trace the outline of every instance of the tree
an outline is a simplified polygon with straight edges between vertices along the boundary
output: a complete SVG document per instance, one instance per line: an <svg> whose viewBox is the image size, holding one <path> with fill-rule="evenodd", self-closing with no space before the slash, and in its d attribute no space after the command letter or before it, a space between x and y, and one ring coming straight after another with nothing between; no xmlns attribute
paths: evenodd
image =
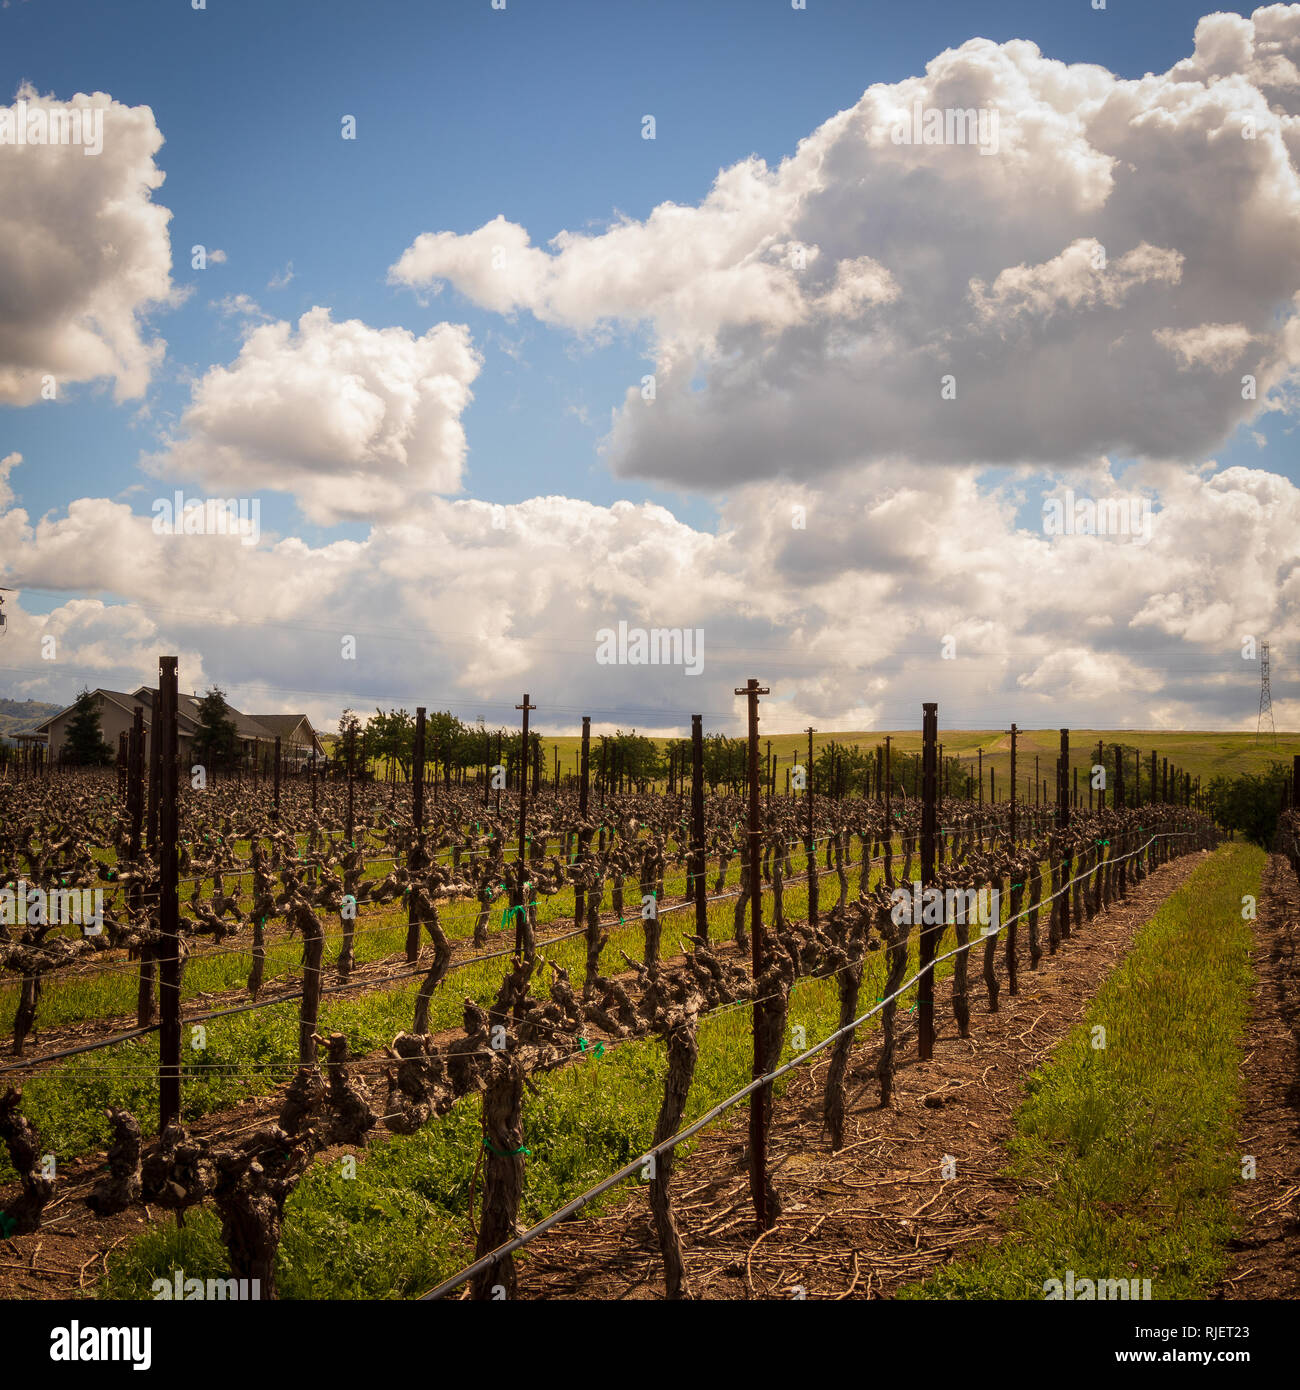
<svg viewBox="0 0 1300 1390"><path fill-rule="evenodd" d="M747 778L747 740L743 738L729 738L720 733L705 735L703 742L703 764L704 778L715 793L719 784L726 783L733 792L744 784Z"/></svg>
<svg viewBox="0 0 1300 1390"><path fill-rule="evenodd" d="M428 716L426 725L427 755L435 767L441 766L444 770L444 776L449 780L451 767L458 764L461 749L467 730L460 720L448 712L434 712Z"/></svg>
<svg viewBox="0 0 1300 1390"><path fill-rule="evenodd" d="M1242 832L1250 841L1266 849L1272 846L1285 790L1291 775L1291 769L1283 761L1273 761L1266 772L1244 774L1234 778L1218 776L1211 781L1206 792L1207 805L1216 822L1223 827Z"/></svg>
<svg viewBox="0 0 1300 1390"><path fill-rule="evenodd" d="M405 709L385 712L378 708L366 725L367 743L367 756L387 761L389 780L396 780L395 773L399 769L408 777L413 756L415 720Z"/></svg>
<svg viewBox="0 0 1300 1390"><path fill-rule="evenodd" d="M635 730L630 733L624 733L620 730L614 734L617 761L616 765L623 777L639 788L665 774L667 767L666 759L660 753L653 740L637 734Z"/></svg>
<svg viewBox="0 0 1300 1390"><path fill-rule="evenodd" d="M339 732L337 742L335 746L336 761L346 766L349 740L354 738L358 739L361 726L360 720L353 710L346 708L341 713L338 725Z"/></svg>
<svg viewBox="0 0 1300 1390"><path fill-rule="evenodd" d="M198 727L193 738L192 745L196 761L210 771L217 767L227 768L238 752L238 731L222 691L215 686L210 688L198 707Z"/></svg>
<svg viewBox="0 0 1300 1390"><path fill-rule="evenodd" d="M102 766L112 761L115 752L102 737L101 714L98 700L88 689L84 689L74 702L74 711L68 725L62 750L65 758L76 765L89 766Z"/></svg>

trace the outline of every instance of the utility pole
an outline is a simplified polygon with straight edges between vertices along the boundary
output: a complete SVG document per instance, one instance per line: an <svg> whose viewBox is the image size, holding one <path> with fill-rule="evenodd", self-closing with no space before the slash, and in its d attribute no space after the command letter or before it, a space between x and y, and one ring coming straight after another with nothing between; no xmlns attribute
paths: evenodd
<svg viewBox="0 0 1300 1390"><path fill-rule="evenodd" d="M1259 713L1257 724L1257 745L1263 732L1263 725L1266 717L1269 727L1269 733L1273 746L1276 746L1276 732L1274 722L1270 685L1270 652L1269 643L1264 641L1261 648L1261 687Z"/></svg>

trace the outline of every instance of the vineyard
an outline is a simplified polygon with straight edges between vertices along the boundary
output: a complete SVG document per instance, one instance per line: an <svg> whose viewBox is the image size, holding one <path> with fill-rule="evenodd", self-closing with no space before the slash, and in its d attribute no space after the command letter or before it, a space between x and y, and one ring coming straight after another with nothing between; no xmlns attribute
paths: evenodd
<svg viewBox="0 0 1300 1390"><path fill-rule="evenodd" d="M1043 966L1170 864L1215 848L1221 837L1174 768L1149 778L1141 800L1119 757L1082 806L1063 729L1052 803L998 802L941 794L937 708L926 706L917 797L881 762L878 794L828 774L781 795L758 764L758 687L750 683L749 775L737 791L706 792L700 718L665 790L620 789L607 775L594 788L587 740L574 776L544 785L539 762L507 787L501 766L459 785L430 773L423 709L416 716L410 781L347 776L273 775L253 784L196 778L175 756L175 662L164 658L151 756L138 726L118 770L9 769L0 819L1 1014L10 1032L0 1091L4 1236L74 1233L93 1246L81 1269L29 1261L42 1290L158 1298L178 1267L247 1282L262 1298L323 1296L293 1237L296 1210L338 1232L359 1191L406 1236L418 1229L422 1255L357 1271L335 1296L520 1298L529 1292L520 1253L585 1210L604 1211L620 1187L645 1189L665 1297L694 1297L675 1178L692 1147L747 1109L746 1206L734 1219L761 1239L792 1204L768 1150L787 1081L818 1079L813 1148L830 1155L846 1149L846 1120L865 1107L890 1111L904 1048L930 1060L943 1010L934 983L944 979L956 1037L967 1040L1019 997ZM1300 841L1293 812L1283 821L1287 855L1300 876Z"/></svg>

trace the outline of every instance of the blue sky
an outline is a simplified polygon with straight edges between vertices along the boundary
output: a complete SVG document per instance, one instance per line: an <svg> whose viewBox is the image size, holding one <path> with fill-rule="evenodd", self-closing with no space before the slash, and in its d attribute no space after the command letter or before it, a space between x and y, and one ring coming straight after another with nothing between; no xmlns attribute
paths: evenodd
<svg viewBox="0 0 1300 1390"><path fill-rule="evenodd" d="M830 117L857 104L867 86L917 77L937 54L973 38L1033 40L1047 58L1100 65L1121 79L1163 72L1188 55L1205 3L1086 4L930 4L921 9L814 0L801 12L775 0L626 6L570 0L559 3L378 3L246 4L215 0L202 12L176 2L114 5L13 0L0 10L0 100L10 101L23 81L58 99L101 90L126 107L148 106L165 141L154 160L166 176L153 201L170 209L171 279L190 296L176 307L153 307L145 321L168 345L142 396L116 403L108 379L69 384L55 403L0 405L0 454L21 453L8 484L29 519L63 515L75 498L117 498L144 517L162 488L137 465L176 433L196 378L237 358L246 328L327 307L333 318L424 334L438 322L464 323L483 362L462 417L467 453L458 496L514 506L548 493L608 508L620 499L657 504L703 536L726 529L737 477L615 476L598 447L629 387L654 368L660 325L618 318L579 329L541 322L528 308L495 313L451 281L437 295L388 282L388 270L422 232L468 234L499 215L525 229L537 248L563 230L597 236L620 216L640 224L665 203L698 208L720 172L756 154L772 169ZM1290 416L1274 412L1182 458L1190 468L1207 458L1299 481ZM262 527L315 549L372 536L371 521L311 517L294 494L266 487ZM150 597L103 586L63 591L45 581L22 599L24 612L47 617L81 593L144 606ZM1016 522L1036 525L1042 483L1024 478ZM222 249L226 262L191 270L189 248ZM260 317L240 317L219 307L237 294L256 302ZM1109 449L1112 475L1120 475L1133 456ZM343 115L356 116L357 140L339 138ZM640 138L644 114L656 116L656 139ZM247 674L230 668L209 674L235 683ZM168 482L192 488L201 480L176 473ZM986 492L1006 482L985 468Z"/></svg>
<svg viewBox="0 0 1300 1390"><path fill-rule="evenodd" d="M152 108L166 142L157 160L167 176L159 197L171 210L176 282L195 287L188 303L155 319L170 358L149 396L151 421L84 386L56 414L1 410L5 443L32 461L17 481L24 506L37 515L93 491L112 496L138 479L135 462L156 428L176 419L188 398L184 378L238 352L238 324L209 306L229 294L248 293L269 313L292 319L318 303L343 316L422 331L441 316L467 321L488 359L466 417L470 450L466 489L486 501L513 502L545 488L607 504L621 497L655 499L694 524L709 524L710 500L611 478L595 450L613 405L648 366L633 341L588 349L521 316L507 324L449 290L422 309L407 291L385 284L385 270L421 230L469 231L501 213L543 241L561 230L602 226L620 212L639 220L661 202L698 203L720 168L756 152L774 165L824 118L855 103L867 85L918 73L933 54L972 37L1033 39L1049 57L1102 64L1126 77L1164 68L1186 53L1204 1L1115 6L939 3L926 6L923 25L896 7L813 0L806 11L750 0L670 0L646 8L580 0L548 5L511 0L503 13L483 2L255 4L216 0L203 12L166 0L126 5L14 3L0 14L0 90L8 100L23 79L62 98L99 89ZM226 250L227 264L192 272L185 252L195 243ZM343 113L358 118L356 143L339 138ZM656 114L656 140L640 139L641 116ZM293 279L280 290L266 287L291 265ZM325 533L298 519L299 533L317 540ZM287 526L293 507L285 498L274 509ZM523 343L518 362L496 344ZM1256 446L1235 441L1244 460ZM329 534L360 535L355 524Z"/></svg>

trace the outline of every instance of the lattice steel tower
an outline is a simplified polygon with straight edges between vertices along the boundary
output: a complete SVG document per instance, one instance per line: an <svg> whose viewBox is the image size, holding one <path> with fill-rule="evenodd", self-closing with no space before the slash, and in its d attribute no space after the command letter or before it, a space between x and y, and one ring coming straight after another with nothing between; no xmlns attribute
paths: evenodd
<svg viewBox="0 0 1300 1390"><path fill-rule="evenodd" d="M1257 743L1259 742L1265 717L1267 717L1272 744L1276 747L1276 734L1272 710L1272 703L1270 685L1270 673L1269 642L1263 642L1261 649L1261 688L1259 714L1257 724Z"/></svg>

